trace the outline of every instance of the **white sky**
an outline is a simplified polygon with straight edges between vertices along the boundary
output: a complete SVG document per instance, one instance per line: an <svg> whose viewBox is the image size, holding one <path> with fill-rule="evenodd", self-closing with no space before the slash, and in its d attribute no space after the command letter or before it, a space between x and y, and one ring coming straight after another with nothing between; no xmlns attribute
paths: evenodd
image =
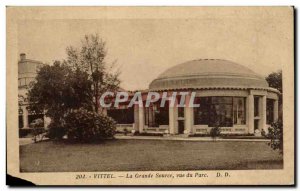
<svg viewBox="0 0 300 191"><path fill-rule="evenodd" d="M220 14L216 11L208 15L204 14L199 18L138 19L71 19L41 20L26 19L19 22L18 29L18 41L19 53L23 52L27 54L27 58L34 59L50 63L54 60L58 60L66 58L65 48L70 45L79 46L81 40L85 34L98 33L107 42L108 54L107 61L110 62L117 60L118 66L121 70L122 87L129 90L142 89L148 88L149 83L165 70L172 66L191 60L203 58L213 58L230 60L248 67L259 74L265 76L271 72L281 69L287 55L291 55L291 43L293 43L292 36L287 31L288 25L280 14L275 14L263 11L254 12L231 12L230 18Z"/></svg>

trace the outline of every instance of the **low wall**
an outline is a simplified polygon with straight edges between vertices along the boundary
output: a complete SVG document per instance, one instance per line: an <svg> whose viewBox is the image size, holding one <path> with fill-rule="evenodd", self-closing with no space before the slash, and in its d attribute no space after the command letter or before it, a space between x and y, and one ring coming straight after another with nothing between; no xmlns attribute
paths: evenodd
<svg viewBox="0 0 300 191"><path fill-rule="evenodd" d="M116 131L119 132L124 132L125 130L126 128L128 132L130 132L135 129L134 126L136 124L132 123L134 124L117 124Z"/></svg>
<svg viewBox="0 0 300 191"><path fill-rule="evenodd" d="M221 127L221 133L224 134L248 134L248 127L244 125L236 125L232 127ZM208 127L208 125L194 125L194 133L197 134L209 134L210 130L214 127Z"/></svg>
<svg viewBox="0 0 300 191"><path fill-rule="evenodd" d="M158 127L151 127L145 126L144 128L144 132L149 133L161 133L159 134L167 133L167 132L169 128L169 126L167 125L161 125Z"/></svg>

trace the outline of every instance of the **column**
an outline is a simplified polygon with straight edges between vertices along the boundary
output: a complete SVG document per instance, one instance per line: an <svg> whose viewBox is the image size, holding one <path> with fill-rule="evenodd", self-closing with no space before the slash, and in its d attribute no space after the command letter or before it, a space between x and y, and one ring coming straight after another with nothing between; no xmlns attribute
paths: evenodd
<svg viewBox="0 0 300 191"><path fill-rule="evenodd" d="M134 129L136 132L139 131L139 106L140 105L136 104L134 106Z"/></svg>
<svg viewBox="0 0 300 191"><path fill-rule="evenodd" d="M146 108L148 111L148 117L147 115L148 119L148 124L149 122L148 127L153 127L154 122L155 120L154 119L154 115L153 117L154 113L154 106L148 106L150 107Z"/></svg>
<svg viewBox="0 0 300 191"><path fill-rule="evenodd" d="M174 128L173 126L174 130L174 134L177 134L178 132L178 109L177 104L178 106L178 102L177 98L175 98L174 111Z"/></svg>
<svg viewBox="0 0 300 191"><path fill-rule="evenodd" d="M190 126L191 128L189 133L192 134L194 133L194 108L193 107L189 107L190 109Z"/></svg>
<svg viewBox="0 0 300 191"><path fill-rule="evenodd" d="M247 121L248 119L248 131L250 134L254 134L254 96L251 94L249 94L247 99L248 101L248 105L247 109L248 107L247 113L248 111L248 116Z"/></svg>
<svg viewBox="0 0 300 191"><path fill-rule="evenodd" d="M143 107L139 107L138 109L139 113L138 111L139 116L138 114L139 118L139 132L142 133L144 128L144 108Z"/></svg>
<svg viewBox="0 0 300 191"><path fill-rule="evenodd" d="M169 134L173 134L175 133L174 128L175 130L175 115L174 113L175 107L171 105L171 101L168 102L169 106Z"/></svg>
<svg viewBox="0 0 300 191"><path fill-rule="evenodd" d="M260 104L261 103L262 104L260 108L261 108L260 115L261 113L260 125L259 130L260 130L264 129L265 131L266 123L266 97L265 95L260 98L261 100Z"/></svg>
<svg viewBox="0 0 300 191"><path fill-rule="evenodd" d="M28 111L25 105L23 108L23 128L29 128L28 117Z"/></svg>
<svg viewBox="0 0 300 191"><path fill-rule="evenodd" d="M279 113L278 108L278 100L274 100L274 105L273 110L274 108L273 115L274 113L273 119L274 117L274 121L275 123L278 119L278 111Z"/></svg>
<svg viewBox="0 0 300 191"><path fill-rule="evenodd" d="M193 120L193 108L189 106L190 99L191 95L189 93L186 97L185 102L185 106L184 110L185 116L185 124L186 134L189 134L193 132L193 126L192 122L193 124L192 118Z"/></svg>

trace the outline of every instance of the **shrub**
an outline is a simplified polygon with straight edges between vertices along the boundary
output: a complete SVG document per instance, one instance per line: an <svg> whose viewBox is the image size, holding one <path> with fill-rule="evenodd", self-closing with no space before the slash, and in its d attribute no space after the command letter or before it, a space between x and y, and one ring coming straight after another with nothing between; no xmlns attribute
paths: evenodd
<svg viewBox="0 0 300 191"><path fill-rule="evenodd" d="M30 125L29 125L32 130L31 132L32 132L34 142L37 142L39 138L41 141L43 137L42 134L46 132L45 128L44 127L44 123L43 119L38 118L38 119L33 120L31 124L30 122Z"/></svg>
<svg viewBox="0 0 300 191"><path fill-rule="evenodd" d="M44 126L44 122L43 119L39 118L34 120L30 123L29 127L32 128L36 128L43 127Z"/></svg>
<svg viewBox="0 0 300 191"><path fill-rule="evenodd" d="M220 135L221 131L219 126L215 126L217 127L213 127L210 132L210 136L215 140L217 136L218 137Z"/></svg>
<svg viewBox="0 0 300 191"><path fill-rule="evenodd" d="M19 131L19 137L21 138L28 137L32 138L33 137L36 142L36 136L40 136L39 135L46 132L46 131L44 127L44 121L40 118L37 119L33 120L29 125L30 128L20 128Z"/></svg>
<svg viewBox="0 0 300 191"><path fill-rule="evenodd" d="M283 125L281 121L278 121L271 124L271 127L268 128L268 132L266 136L268 138L272 140L270 141L272 142L268 143L270 147L274 150L279 150L282 155L283 151Z"/></svg>
<svg viewBox="0 0 300 191"><path fill-rule="evenodd" d="M140 135L139 131L136 131L132 134L135 136L136 136Z"/></svg>
<svg viewBox="0 0 300 191"><path fill-rule="evenodd" d="M125 129L122 131L124 131L124 135L127 135L129 132L127 128L123 128Z"/></svg>
<svg viewBox="0 0 300 191"><path fill-rule="evenodd" d="M111 118L107 116L93 112L88 111L83 109L78 109L80 110L75 110L67 114L65 118L65 123L64 125L68 139L83 142L89 142L98 141L107 138L111 138L115 135L116 129L116 125L115 121Z"/></svg>
<svg viewBox="0 0 300 191"><path fill-rule="evenodd" d="M261 135L264 137L266 137L266 131L263 129L261 129Z"/></svg>
<svg viewBox="0 0 300 191"><path fill-rule="evenodd" d="M65 134L66 134L66 130L62 125L61 123L55 121L51 121L51 122L48 127L48 130L46 136L47 137L50 139L62 139Z"/></svg>

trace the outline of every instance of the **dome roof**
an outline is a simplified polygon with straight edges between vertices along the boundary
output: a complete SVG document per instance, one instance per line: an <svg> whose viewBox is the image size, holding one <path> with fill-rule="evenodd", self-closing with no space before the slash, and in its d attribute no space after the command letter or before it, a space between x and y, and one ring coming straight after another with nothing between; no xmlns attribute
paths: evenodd
<svg viewBox="0 0 300 191"><path fill-rule="evenodd" d="M268 84L265 79L246 67L235 63L230 61L217 59L200 59L186 62L172 67L161 74L156 79L151 82L149 89L154 90L176 89L195 88L218 88L222 87L241 88L268 88Z"/></svg>

